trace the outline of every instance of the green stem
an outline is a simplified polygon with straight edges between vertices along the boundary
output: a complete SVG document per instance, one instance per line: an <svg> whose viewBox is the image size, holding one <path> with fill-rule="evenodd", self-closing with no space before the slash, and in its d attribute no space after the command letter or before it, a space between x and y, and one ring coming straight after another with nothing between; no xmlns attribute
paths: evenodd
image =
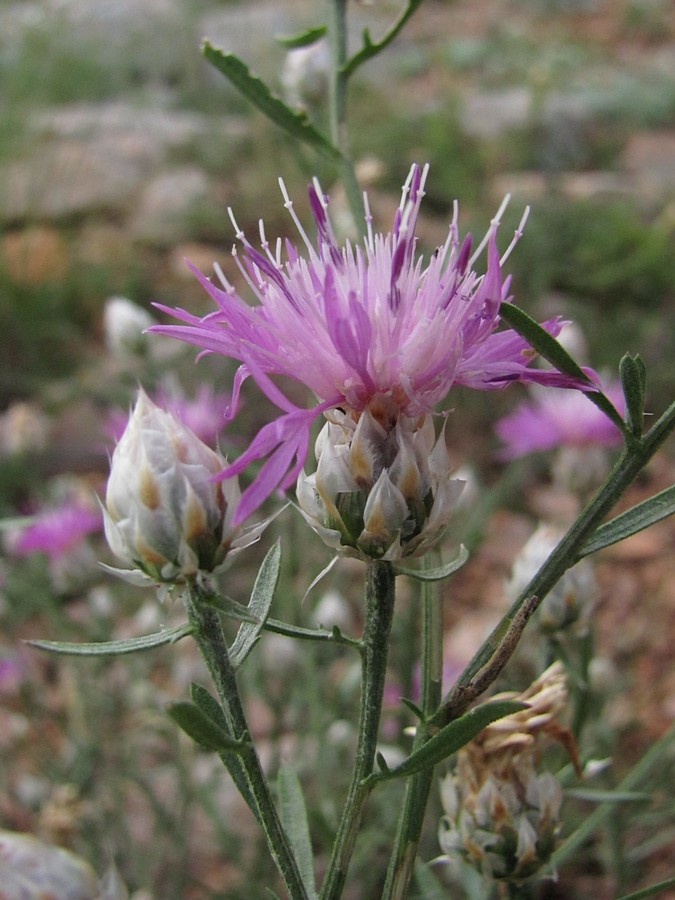
<svg viewBox="0 0 675 900"><path fill-rule="evenodd" d="M367 564L365 594L366 618L362 639L362 680L358 740L351 784L334 845L330 863L321 891L321 900L336 900L341 896L370 788L363 783L372 772L376 749L385 680L389 640L395 601L395 576L391 562L370 559Z"/></svg>
<svg viewBox="0 0 675 900"><path fill-rule="evenodd" d="M347 58L347 0L330 0L331 20L329 31L332 49L332 59L329 106L330 110L330 128L333 145L339 149L342 156L340 167L340 174L357 234L361 235L365 234L365 217L363 200L350 153L347 120L347 96L348 78L344 71L344 65Z"/></svg>
<svg viewBox="0 0 675 900"><path fill-rule="evenodd" d="M582 556L584 547L607 514L675 428L675 404L674 402L642 439L627 446L603 485L562 539L549 557L474 657L443 704L428 724L441 727L460 716L476 698L486 690L499 674L510 657L525 626L547 594L568 568Z"/></svg>
<svg viewBox="0 0 675 900"><path fill-rule="evenodd" d="M231 664L225 640L217 612L202 601L200 588L192 583L185 594L185 599L189 621L193 628L193 636L213 681L219 700L233 735L239 738L249 733L248 726L237 684L234 669ZM278 815L270 790L256 751L252 745L248 745L239 756L248 785L258 813L257 817L265 833L271 854L280 872L291 900L305 900L308 896L291 847Z"/></svg>
<svg viewBox="0 0 675 900"><path fill-rule="evenodd" d="M415 774L408 780L405 797L382 896L383 900L403 900L407 895L412 875L435 768L431 767L425 771ZM437 709L441 699L442 687L443 632L442 619L442 604L434 585L423 581L421 592L422 616L421 689L420 707L427 717ZM430 735L419 722L412 752L422 746Z"/></svg>

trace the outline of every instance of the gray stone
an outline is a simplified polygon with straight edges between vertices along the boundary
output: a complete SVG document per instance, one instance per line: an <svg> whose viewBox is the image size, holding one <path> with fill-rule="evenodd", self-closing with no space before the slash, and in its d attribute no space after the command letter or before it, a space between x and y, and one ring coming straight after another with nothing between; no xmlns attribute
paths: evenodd
<svg viewBox="0 0 675 900"><path fill-rule="evenodd" d="M470 91L465 95L463 107L460 114L460 122L465 132L475 137L489 139L495 138L507 130L526 124L530 115L532 99L529 88L522 86L515 86L497 90L486 90Z"/></svg>
<svg viewBox="0 0 675 900"><path fill-rule="evenodd" d="M166 170L146 184L141 193L138 204L131 218L130 229L132 237L149 243L170 245L185 239L196 216L202 214L210 206L209 199L210 195L208 178L202 170L194 166L186 165Z"/></svg>
<svg viewBox="0 0 675 900"><path fill-rule="evenodd" d="M131 197L138 189L155 154L153 148L145 142L127 138L121 141L96 140L91 142L65 141L37 150L29 157L0 166L0 221L56 220L93 212L122 212Z"/></svg>

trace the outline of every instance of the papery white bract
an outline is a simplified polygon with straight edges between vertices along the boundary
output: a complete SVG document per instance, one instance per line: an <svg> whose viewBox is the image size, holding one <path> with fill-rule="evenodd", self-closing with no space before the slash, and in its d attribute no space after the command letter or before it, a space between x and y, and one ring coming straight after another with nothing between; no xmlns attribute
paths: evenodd
<svg viewBox="0 0 675 900"><path fill-rule="evenodd" d="M267 458L252 485L245 491L234 522L241 521L277 488L286 489L295 482L307 455L310 425L319 413L336 406L357 416L376 398L384 396L398 414L413 417L431 412L455 383L479 389L496 389L516 380L578 388L580 383L556 371L529 368L535 352L512 330L498 332L500 303L508 297L510 278L502 278L502 265L520 235L523 220L506 252L501 256L495 240L504 203L475 252L470 234L460 242L457 205L445 242L426 263L416 252L415 230L428 169L412 166L390 233L375 233L366 197L367 234L362 244L338 244L327 212L328 200L315 179L309 188L309 199L318 234L316 246L308 238L281 181L285 202L305 246L303 256L289 240L271 247L260 223L261 252L255 248L231 216L243 253L232 252L258 304L252 306L240 297L218 268L220 288L195 269L195 274L217 305L217 311L201 318L179 309L160 307L184 323L151 328L241 362L234 384L232 415L236 412L241 384L249 375L283 414L262 428L242 456L222 473L224 478L239 473L253 460ZM306 410L289 401L269 377L283 374L309 387L319 402ZM481 275L472 268L486 247L487 270ZM555 318L543 326L555 336L563 322Z"/></svg>
<svg viewBox="0 0 675 900"><path fill-rule="evenodd" d="M222 483L214 478L227 464L223 456L209 448L171 414L159 409L141 389L136 405L113 455L104 512L106 538L114 554L137 569L126 575L136 582L173 582L220 569L232 552L256 540L263 528L264 523L241 532L231 523L241 495L236 478ZM125 574L125 570L114 570L119 574Z"/></svg>

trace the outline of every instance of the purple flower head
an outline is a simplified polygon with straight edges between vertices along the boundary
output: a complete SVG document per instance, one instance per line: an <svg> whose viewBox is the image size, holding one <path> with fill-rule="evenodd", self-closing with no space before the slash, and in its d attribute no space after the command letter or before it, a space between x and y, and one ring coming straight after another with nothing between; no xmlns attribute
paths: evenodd
<svg viewBox="0 0 675 900"><path fill-rule="evenodd" d="M616 446L622 443L622 434L617 426L580 391L560 392L540 390L534 399L522 403L511 413L497 422L495 428L498 436L505 445L500 454L503 459L510 459L537 451L547 450L559 447ZM625 413L625 402L620 384L613 381L604 391L621 415Z"/></svg>
<svg viewBox="0 0 675 900"><path fill-rule="evenodd" d="M495 240L504 203L475 251L469 234L460 242L457 204L446 241L426 264L416 250L415 228L429 167L412 166L390 233L375 233L365 197L367 233L363 243L338 245L327 211L328 201L316 179L309 187L309 202L318 232L316 247L305 233L281 180L284 201L304 245L304 255L289 241L271 246L260 222L260 251L253 246L230 214L242 251L232 253L257 302L254 306L242 299L217 267L221 287L193 269L218 308L202 319L180 309L161 308L183 322L150 329L238 360L230 418L237 412L241 384L250 376L282 414L262 428L242 456L222 472L223 478L239 473L253 460L266 458L254 482L243 494L236 521L241 521L277 488L286 489L295 482L307 455L310 425L319 413L336 406L358 414L367 407L377 419L379 408L411 417L430 412L455 383L479 389L496 389L516 380L579 388L579 383L557 372L529 368L535 353L515 331L498 331L500 303L508 297L510 278L502 277L502 266L520 235L524 218L506 252L500 255ZM294 405L270 379L275 375L285 375L309 387L319 402L308 410ZM558 335L563 323L556 318L543 325L552 335ZM480 275L473 267L486 247L486 271Z"/></svg>
<svg viewBox="0 0 675 900"><path fill-rule="evenodd" d="M45 509L15 535L12 541L12 549L16 554L27 555L38 552L45 553L51 561L55 562L81 543L87 534L100 530L102 526L102 516L100 511L92 509L81 502L70 500L56 507Z"/></svg>

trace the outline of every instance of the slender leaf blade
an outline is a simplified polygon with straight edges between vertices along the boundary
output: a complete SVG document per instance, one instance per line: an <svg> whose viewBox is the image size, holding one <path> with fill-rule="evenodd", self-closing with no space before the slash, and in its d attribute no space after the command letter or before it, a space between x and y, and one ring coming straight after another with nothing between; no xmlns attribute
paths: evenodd
<svg viewBox="0 0 675 900"><path fill-rule="evenodd" d="M524 311L512 304L504 302L500 305L500 316L543 357L561 372L579 381L579 387L592 388L586 391L586 396L625 433L627 426L611 402L602 391L593 388L592 383L587 375L558 341L554 338Z"/></svg>
<svg viewBox="0 0 675 900"><path fill-rule="evenodd" d="M465 546L461 544L457 557L444 565L431 569L414 569L396 564L395 569L396 574L402 574L419 581L424 582L431 582L443 580L458 570L465 564L469 557L469 552Z"/></svg>
<svg viewBox="0 0 675 900"><path fill-rule="evenodd" d="M328 30L326 25L321 25L315 27L309 28L299 34L293 35L279 35L274 39L281 45L288 49L296 49L310 46L326 36Z"/></svg>
<svg viewBox="0 0 675 900"><path fill-rule="evenodd" d="M645 367L640 358L625 354L620 361L619 370L622 387L626 403L626 417L628 425L634 435L638 437L642 434L643 426L645 379Z"/></svg>
<svg viewBox="0 0 675 900"><path fill-rule="evenodd" d="M661 896L666 889L675 887L675 877L672 877L629 894L622 895L618 900L645 900L650 897Z"/></svg>
<svg viewBox="0 0 675 900"><path fill-rule="evenodd" d="M268 617L279 577L281 558L281 542L277 541L267 554L261 566L255 581L248 608L255 621L242 623L230 650L230 659L235 668L240 667L257 641Z"/></svg>
<svg viewBox="0 0 675 900"><path fill-rule="evenodd" d="M240 753L245 749L247 742L234 738L198 706L194 703L189 701L178 701L168 705L167 712L170 717L188 736L205 749L220 752L231 752Z"/></svg>
<svg viewBox="0 0 675 900"><path fill-rule="evenodd" d="M190 686L190 696L192 701L203 713L220 727L224 731L230 733L230 729L224 713L220 705L217 701L204 686L193 681Z"/></svg>
<svg viewBox="0 0 675 900"><path fill-rule="evenodd" d="M258 77L251 73L247 65L233 53L225 53L207 41L203 42L202 51L206 59L216 68L255 106L272 121L288 133L308 144L321 153L334 161L339 161L343 158L340 152L327 137L311 124L305 112L293 110L278 97L272 94L267 85Z"/></svg>
<svg viewBox="0 0 675 900"><path fill-rule="evenodd" d="M629 509L600 526L578 554L578 559L588 555L620 541L675 513L675 485L666 489Z"/></svg>
<svg viewBox="0 0 675 900"><path fill-rule="evenodd" d="M219 751L220 758L227 769L235 785L246 803L258 821L262 822L257 804L250 788L240 754L228 751ZM231 729L221 706L205 687L198 683L192 682L190 688L191 701L198 707L227 734L231 735Z"/></svg>
<svg viewBox="0 0 675 900"><path fill-rule="evenodd" d="M125 654L150 649L167 644L171 644L192 633L193 629L189 622L151 635L106 642L79 643L42 640L29 640L25 643L45 651L67 655L88 656L100 656Z"/></svg>
<svg viewBox="0 0 675 900"><path fill-rule="evenodd" d="M460 718L446 725L417 750L412 753L403 763L396 767L371 777L378 781L392 778L407 777L437 764L450 756L471 740L484 728L492 722L526 708L527 704L517 701L505 701L489 701L471 710Z"/></svg>
<svg viewBox="0 0 675 900"><path fill-rule="evenodd" d="M286 765L280 768L277 782L280 804L280 814L282 822L294 852L302 880L308 895L312 900L318 896L316 888L313 854L309 829L305 802L301 784L295 770L292 766Z"/></svg>

